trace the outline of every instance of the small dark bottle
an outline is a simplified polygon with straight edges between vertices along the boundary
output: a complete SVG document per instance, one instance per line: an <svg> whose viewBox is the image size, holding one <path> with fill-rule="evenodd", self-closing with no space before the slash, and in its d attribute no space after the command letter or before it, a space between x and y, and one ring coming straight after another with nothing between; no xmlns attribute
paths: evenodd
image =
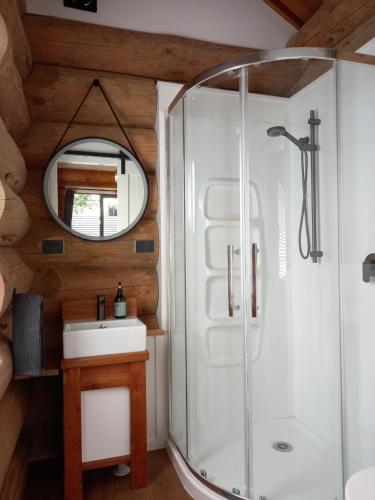
<svg viewBox="0 0 375 500"><path fill-rule="evenodd" d="M117 294L114 301L114 315L115 319L121 319L126 318L126 299L124 295L121 282L118 282L118 285Z"/></svg>

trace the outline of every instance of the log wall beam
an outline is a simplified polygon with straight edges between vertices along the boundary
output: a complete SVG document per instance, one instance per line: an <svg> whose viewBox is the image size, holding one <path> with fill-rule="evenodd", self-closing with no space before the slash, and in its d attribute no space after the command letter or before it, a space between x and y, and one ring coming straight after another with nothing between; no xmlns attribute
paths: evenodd
<svg viewBox="0 0 375 500"><path fill-rule="evenodd" d="M3 17L7 27L13 52L14 61L18 71L22 78L23 79L27 78L32 68L32 57L30 48L24 29L22 21L20 8L23 9L22 5L19 5L18 0L0 0L0 13Z"/></svg>
<svg viewBox="0 0 375 500"><path fill-rule="evenodd" d="M24 85L24 90L32 121L37 122L44 121L68 123L77 109L94 79L99 79L113 106L122 124L127 127L154 128L156 116L156 92L154 80L147 78L142 78L114 73L62 67L40 64L34 64L33 70ZM73 123L101 126L113 126L118 127L114 117L105 101L99 88L93 88L75 119Z"/></svg>
<svg viewBox="0 0 375 500"><path fill-rule="evenodd" d="M0 114L7 128L14 139L18 140L24 135L30 124L30 119L23 91L21 78L13 59L13 53L11 44L6 25L0 14Z"/></svg>
<svg viewBox="0 0 375 500"><path fill-rule="evenodd" d="M30 227L31 221L24 203L17 195L7 184L5 181L0 179L0 246L9 246L14 244L24 236Z"/></svg>
<svg viewBox="0 0 375 500"><path fill-rule="evenodd" d="M33 273L14 250L5 248L0 248L0 317L6 312L12 300L14 288L19 293L25 293L30 289L33 278Z"/></svg>
<svg viewBox="0 0 375 500"><path fill-rule="evenodd" d="M20 150L26 162L30 177L32 169L44 169L47 165L51 155L60 139L66 127L65 123L43 121L32 123L30 128L19 144ZM157 139L155 129L131 128L127 128L127 132L133 144L137 151L138 156L146 173L151 174L155 173L157 154ZM80 138L85 137L99 137L114 141L122 145L126 148L131 149L126 142L123 134L118 126L73 124L67 132L61 146Z"/></svg>
<svg viewBox="0 0 375 500"><path fill-rule="evenodd" d="M107 27L44 16L26 14L23 20L27 36L32 50L34 62L85 69L109 71L169 81L186 82L200 72L214 65L253 51L254 49L224 45L169 35L162 35Z"/></svg>
<svg viewBox="0 0 375 500"><path fill-rule="evenodd" d="M24 159L18 147L13 139L10 135L3 121L0 116L0 175L13 190L18 194L24 187L26 182L27 172Z"/></svg>

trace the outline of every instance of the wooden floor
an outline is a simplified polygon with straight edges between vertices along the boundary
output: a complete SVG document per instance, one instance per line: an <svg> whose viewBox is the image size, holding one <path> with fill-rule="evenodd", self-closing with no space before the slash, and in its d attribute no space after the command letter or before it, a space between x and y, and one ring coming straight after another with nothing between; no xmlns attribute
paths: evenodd
<svg viewBox="0 0 375 500"><path fill-rule="evenodd" d="M139 490L130 490L130 477L118 478L112 474L112 468L85 472L84 477L84 500L115 500L119 499L140 500L187 500L191 498L184 490L172 465L165 450L158 450L148 453L149 465L150 483L147 488ZM51 460L43 462L36 463L31 467L24 500L63 500L63 488L62 463L55 460Z"/></svg>

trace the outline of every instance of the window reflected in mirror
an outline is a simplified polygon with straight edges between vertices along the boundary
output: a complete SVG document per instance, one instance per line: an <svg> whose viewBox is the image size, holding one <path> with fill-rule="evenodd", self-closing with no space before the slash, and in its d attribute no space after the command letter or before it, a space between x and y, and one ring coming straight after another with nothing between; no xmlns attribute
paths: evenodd
<svg viewBox="0 0 375 500"><path fill-rule="evenodd" d="M101 139L83 139L70 144L61 149L53 158L47 168L44 183L44 192L47 205L55 219L72 233L87 239L99 240L104 239L111 239L127 232L138 222L146 207L148 195L147 181L142 167L130 152L113 142Z"/></svg>

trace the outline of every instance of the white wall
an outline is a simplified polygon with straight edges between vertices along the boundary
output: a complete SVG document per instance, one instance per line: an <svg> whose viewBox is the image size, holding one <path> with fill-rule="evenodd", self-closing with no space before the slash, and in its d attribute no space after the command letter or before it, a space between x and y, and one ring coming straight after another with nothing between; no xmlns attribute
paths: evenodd
<svg viewBox="0 0 375 500"><path fill-rule="evenodd" d="M147 387L147 446L149 450L165 448L168 431L168 411L167 388L167 356L166 335L161 336L147 337L147 349L150 355L149 361L147 363L147 377L146 381Z"/></svg>
<svg viewBox="0 0 375 500"><path fill-rule="evenodd" d="M155 126L158 140L158 158L156 172L158 187L159 199L160 201L157 214L157 220L159 228L159 238L161 242L166 242L168 237L167 229L168 213L165 203L167 196L167 174L166 170L167 160L167 114L169 106L183 85L167 82L157 82L157 114ZM168 255L166 245L160 245L159 254L159 258L157 267L159 288L159 298L157 312L158 321L161 328L167 329L167 317L168 313L167 294L167 274L169 266Z"/></svg>
<svg viewBox="0 0 375 500"><path fill-rule="evenodd" d="M158 183L159 198L161 201L158 208L157 218L160 240L166 243L160 247L157 269L159 288L159 298L157 312L159 326L167 332L168 324L167 283L167 267L169 266L167 246L167 221L168 217L167 208L165 204L167 185L166 171L167 131L166 114L170 103L181 88L181 85L164 82L158 82L157 87L158 105L156 123L156 128L158 139L158 159L156 172ZM168 406L167 365L167 335L148 339L148 348L151 354L147 369L148 405L152 410L148 412L148 445L149 449L164 447L168 430ZM184 408L183 400L186 400L183 390L185 386L185 378L181 381L177 381L177 410L182 415ZM183 342L179 344L178 354L184 357L184 332L176 332L181 334L176 337ZM175 430L178 438L184 439L186 432ZM183 418L179 420L183 427ZM181 362L179 357L177 362ZM180 436L181 432L184 436Z"/></svg>
<svg viewBox="0 0 375 500"><path fill-rule="evenodd" d="M309 135L308 119L310 110L316 110L321 121L318 131L318 142L320 149L318 156L319 179L320 191L319 196L321 248L323 252L323 256L319 263L312 263L311 259L301 260L298 249L298 232L301 209L302 197L300 162L300 151L294 146L290 146L290 201L291 229L289 240L291 251L291 264L292 278L291 295L294 373L294 400L296 417L319 435L338 448L340 441L340 344L338 252L337 177L336 103L336 84L335 71L331 70L305 88L290 100L289 127L291 133L297 137ZM309 220L311 228L311 213L309 208ZM310 185L307 190L310 199Z"/></svg>
<svg viewBox="0 0 375 500"><path fill-rule="evenodd" d="M284 47L289 38L295 33L295 29L260 0L109 0L98 0L98 13L90 13L81 11L63 6L63 0L27 0L27 12L37 14L48 15L102 25L156 33L172 34L214 42L264 49Z"/></svg>
<svg viewBox="0 0 375 500"><path fill-rule="evenodd" d="M346 433L348 456L347 470L350 475L358 469L375 465L375 339L374 326L375 282L363 283L362 278L362 262L368 254L375 252L375 228L374 223L375 201L374 191L375 183L375 101L374 96L375 70L374 66L342 62L340 68L341 153L342 187L342 285L343 327L345 359Z"/></svg>

